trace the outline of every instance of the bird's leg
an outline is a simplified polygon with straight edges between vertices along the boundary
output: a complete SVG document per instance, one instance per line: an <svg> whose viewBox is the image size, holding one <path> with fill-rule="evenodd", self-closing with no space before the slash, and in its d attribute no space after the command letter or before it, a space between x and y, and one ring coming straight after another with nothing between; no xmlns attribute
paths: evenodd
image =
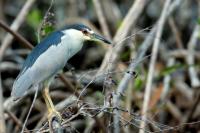
<svg viewBox="0 0 200 133"><path fill-rule="evenodd" d="M54 106L49 94L49 87L45 87L42 92L43 97L47 106L48 112L48 116L49 124L53 122L52 121L56 118L59 122L60 124L62 119L62 118L59 112L57 110L56 112L55 106Z"/></svg>

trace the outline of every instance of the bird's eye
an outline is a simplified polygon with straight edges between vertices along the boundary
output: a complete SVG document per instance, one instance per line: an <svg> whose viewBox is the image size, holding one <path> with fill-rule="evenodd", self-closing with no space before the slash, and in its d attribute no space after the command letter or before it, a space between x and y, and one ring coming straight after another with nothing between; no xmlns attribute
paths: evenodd
<svg viewBox="0 0 200 133"><path fill-rule="evenodd" d="M88 32L85 28L83 31L82 29L82 33L86 35L88 34Z"/></svg>

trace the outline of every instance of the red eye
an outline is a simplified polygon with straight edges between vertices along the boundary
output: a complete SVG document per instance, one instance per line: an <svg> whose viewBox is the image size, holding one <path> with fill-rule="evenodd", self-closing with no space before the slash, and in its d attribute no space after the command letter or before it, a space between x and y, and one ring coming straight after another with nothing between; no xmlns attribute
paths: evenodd
<svg viewBox="0 0 200 133"><path fill-rule="evenodd" d="M82 33L86 35L87 33L88 35L88 31L84 29L83 31L82 29Z"/></svg>

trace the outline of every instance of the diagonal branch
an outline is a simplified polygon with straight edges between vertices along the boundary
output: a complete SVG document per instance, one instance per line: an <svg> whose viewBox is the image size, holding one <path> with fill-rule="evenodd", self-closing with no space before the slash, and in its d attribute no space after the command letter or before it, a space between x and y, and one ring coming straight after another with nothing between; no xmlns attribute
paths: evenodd
<svg viewBox="0 0 200 133"><path fill-rule="evenodd" d="M149 73L148 74L146 88L145 87L144 101L142 110L143 118L146 119L147 115L148 106L150 98L151 91L153 78L154 74L154 70L157 57L159 45L160 44L160 40L162 33L163 29L167 16L167 11L168 11L171 0L166 0L164 6L163 10L158 22L158 29L157 29L155 38L152 50L152 57L150 61ZM146 123L143 121L142 123L141 121L140 129L144 129L139 131L141 132L139 133L144 133L144 131Z"/></svg>
<svg viewBox="0 0 200 133"><path fill-rule="evenodd" d="M102 10L101 4L99 0L93 0L94 5L96 10L97 16L101 26L103 32L106 37L108 37L108 39L111 39L111 35L107 24L106 21L105 17Z"/></svg>
<svg viewBox="0 0 200 133"><path fill-rule="evenodd" d="M119 42L125 38L131 30L131 27L135 24L143 10L145 5L146 5L147 1L148 0L136 0L133 4L128 13L124 19L115 36L114 35L113 44L115 44ZM108 62L112 62L112 64L115 64L121 52L123 47L123 43L118 43L116 47L110 48L107 52L102 63L98 73L102 72L101 71L105 70L108 64ZM114 67L116 66L112 65L110 67L111 70L115 68Z"/></svg>
<svg viewBox="0 0 200 133"><path fill-rule="evenodd" d="M24 21L30 9L35 1L36 0L27 0L20 12L10 27L10 29L14 30L12 31L17 31ZM7 34L4 39L1 45L0 50L0 62L3 58L3 54L4 56L5 51L9 46L11 43L13 39L13 36L11 34Z"/></svg>
<svg viewBox="0 0 200 133"><path fill-rule="evenodd" d="M23 46L31 49L33 48L33 45L24 38L18 33L10 29L8 25L6 24L1 20L0 21L0 27L1 27L5 30L11 34L19 41L20 41Z"/></svg>
<svg viewBox="0 0 200 133"><path fill-rule="evenodd" d="M188 56L186 58L187 62L189 66L189 74L191 82L191 86L195 88L199 87L200 85L200 80L199 80L197 72L194 66L195 62L194 58L195 56L194 57L195 50L195 46L196 46L199 39L200 27L198 23L195 27L191 37L187 46L188 46Z"/></svg>

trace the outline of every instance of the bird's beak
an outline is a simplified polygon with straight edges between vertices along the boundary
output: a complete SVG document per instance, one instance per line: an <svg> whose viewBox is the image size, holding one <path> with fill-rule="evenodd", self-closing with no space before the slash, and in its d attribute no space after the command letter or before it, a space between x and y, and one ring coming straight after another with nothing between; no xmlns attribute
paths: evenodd
<svg viewBox="0 0 200 133"><path fill-rule="evenodd" d="M111 42L103 37L95 33L90 34L92 35L92 39L97 41L101 41L108 44L111 44Z"/></svg>

